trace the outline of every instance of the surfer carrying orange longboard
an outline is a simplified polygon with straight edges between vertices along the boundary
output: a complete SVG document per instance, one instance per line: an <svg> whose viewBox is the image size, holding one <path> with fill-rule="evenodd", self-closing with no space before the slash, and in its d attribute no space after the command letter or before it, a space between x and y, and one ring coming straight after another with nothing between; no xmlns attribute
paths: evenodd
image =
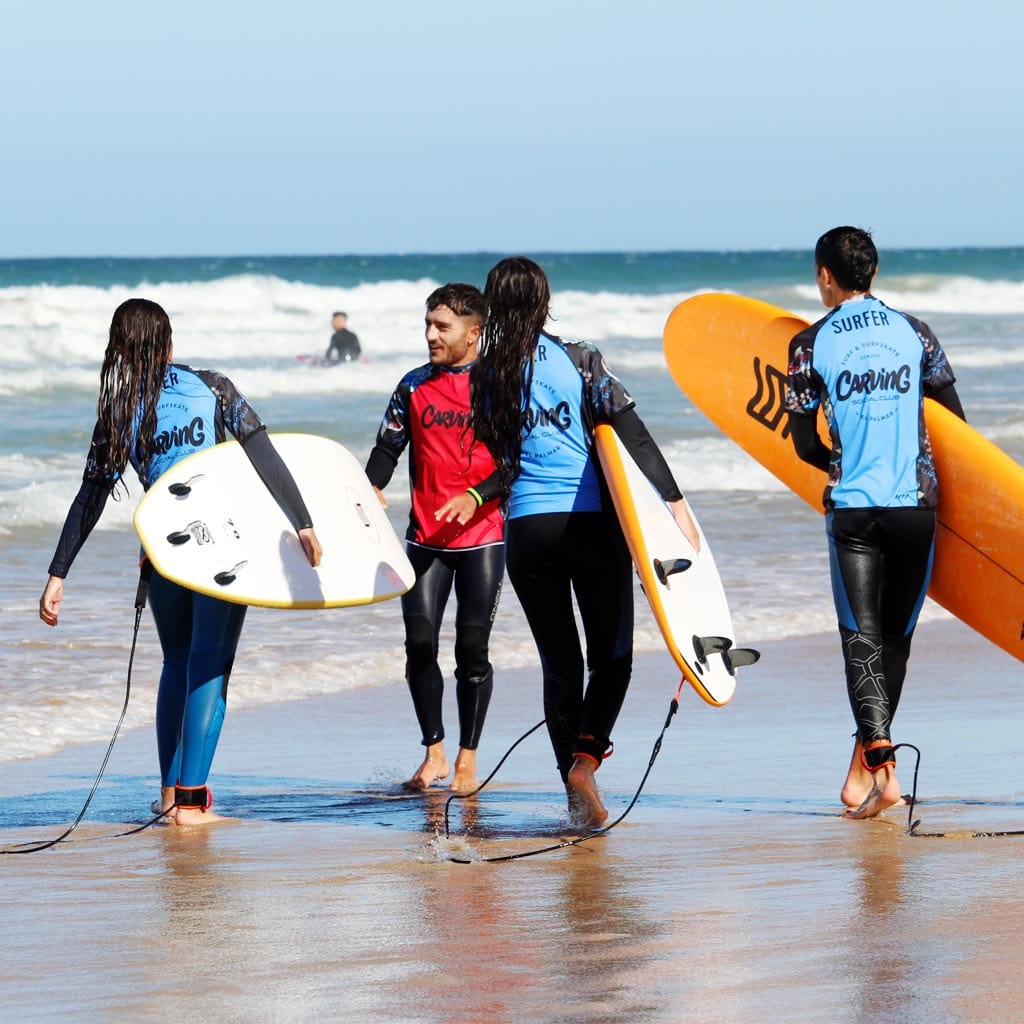
<svg viewBox="0 0 1024 1024"><path fill-rule="evenodd" d="M790 341L786 405L792 439L799 458L829 474L824 493L832 588L839 624L849 697L857 727L853 756L841 795L849 818L869 818L901 801L890 729L901 694L913 634L930 579L934 553L938 485L924 414L923 397L930 396L962 419L963 413L951 367L936 337L925 322L889 307L869 293L879 260L870 233L854 227L837 227L820 236L815 251L816 279L821 299L830 312ZM830 433L831 448L819 438L816 425L819 407L824 413Z"/></svg>

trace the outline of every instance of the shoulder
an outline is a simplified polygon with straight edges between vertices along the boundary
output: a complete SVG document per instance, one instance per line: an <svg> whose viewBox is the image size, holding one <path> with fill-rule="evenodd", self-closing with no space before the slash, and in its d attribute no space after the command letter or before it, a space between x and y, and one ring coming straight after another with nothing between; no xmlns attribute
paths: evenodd
<svg viewBox="0 0 1024 1024"><path fill-rule="evenodd" d="M429 363L415 368L406 373L399 382L398 386L396 390L402 390L410 392L436 376L438 371L436 367Z"/></svg>

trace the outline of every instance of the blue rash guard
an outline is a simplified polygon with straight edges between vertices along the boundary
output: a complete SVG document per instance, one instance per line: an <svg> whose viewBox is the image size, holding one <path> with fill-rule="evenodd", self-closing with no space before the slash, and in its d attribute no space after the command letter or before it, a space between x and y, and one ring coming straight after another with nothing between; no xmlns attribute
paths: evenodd
<svg viewBox="0 0 1024 1024"><path fill-rule="evenodd" d="M937 495L935 469L925 426L922 397L950 386L955 379L942 348L928 325L869 296L845 302L791 341L787 407L792 414L814 416L822 405L833 443L825 500L826 507L936 507Z"/></svg>
<svg viewBox="0 0 1024 1024"><path fill-rule="evenodd" d="M526 406L519 474L513 484L509 505L509 519L552 512L597 512L602 510L601 488L591 452L593 429L597 422L612 422L635 404L619 380L610 372L600 352L589 343L559 339L541 333L535 347Z"/></svg>

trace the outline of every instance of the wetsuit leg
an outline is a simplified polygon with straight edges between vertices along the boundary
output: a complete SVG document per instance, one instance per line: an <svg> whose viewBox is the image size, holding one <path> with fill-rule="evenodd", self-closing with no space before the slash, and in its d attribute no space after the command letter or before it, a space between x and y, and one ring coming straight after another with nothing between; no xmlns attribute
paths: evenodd
<svg viewBox="0 0 1024 1024"><path fill-rule="evenodd" d="M570 513L552 513L511 519L506 524L506 559L508 575L525 614L537 647L542 669L544 710L547 728L559 771L564 781L571 765L582 710L584 662L572 605L570 569L563 556L570 541L567 529Z"/></svg>
<svg viewBox="0 0 1024 1024"><path fill-rule="evenodd" d="M620 528L612 513L600 515L597 522L588 520L587 528L596 530L592 536L583 538L584 556L574 570L573 584L585 633L589 674L579 731L581 735L593 736L598 746L605 749L610 745L610 737L624 701L631 677L634 615L632 584L633 576L632 562Z"/></svg>
<svg viewBox="0 0 1024 1024"><path fill-rule="evenodd" d="M407 552L417 577L416 583L401 599L406 638L406 675L424 746L440 742L445 736L442 716L443 676L437 660L439 631L453 582L453 569L442 551L409 544Z"/></svg>
<svg viewBox="0 0 1024 1024"><path fill-rule="evenodd" d="M526 615L541 658L544 681L544 703L548 729L560 773L565 780L582 732L593 736L592 746L606 749L629 682L632 656L632 593L624 541L609 513L568 513L531 516L510 520L506 527L508 574ZM587 667L591 675L584 698L584 661L570 595L575 590L587 641Z"/></svg>
<svg viewBox="0 0 1024 1024"><path fill-rule="evenodd" d="M166 685L163 673L158 698L158 737L163 785L205 786L223 723L229 679L247 608L190 592L154 573L150 588L150 601L165 657L165 672L170 662ZM182 650L186 650L184 686L180 670Z"/></svg>
<svg viewBox="0 0 1024 1024"><path fill-rule="evenodd" d="M891 722L900 698L912 634L929 580L934 529L934 513L920 509L837 509L827 516L832 584L843 648L849 698L863 744L890 739Z"/></svg>
<svg viewBox="0 0 1024 1024"><path fill-rule="evenodd" d="M457 686L456 690L460 728L460 748L477 749L493 688L493 670L489 660L489 638L500 594L504 569L504 545L494 544L459 552L455 575L455 592L457 604L455 652Z"/></svg>

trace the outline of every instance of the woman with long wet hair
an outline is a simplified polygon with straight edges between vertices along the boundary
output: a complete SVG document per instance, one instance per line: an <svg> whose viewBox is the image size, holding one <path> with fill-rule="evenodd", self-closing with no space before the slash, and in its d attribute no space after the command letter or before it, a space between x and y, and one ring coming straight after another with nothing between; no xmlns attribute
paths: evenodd
<svg viewBox="0 0 1024 1024"><path fill-rule="evenodd" d="M528 620L542 663L545 716L558 768L567 789L571 818L579 826L598 827L608 818L596 788L594 773L612 749L611 734L627 690L632 668L633 601L631 561L592 450L594 427L609 422L639 465L671 507L677 522L694 547L699 547L698 533L669 467L635 411L633 401L595 347L584 342L564 340L546 332L551 290L543 268L525 257L511 257L492 267L487 279L488 317L472 383L472 429L493 455L509 498L506 537L507 572ZM574 593L587 643L585 662L572 604ZM590 676L584 686L585 664Z"/></svg>
<svg viewBox="0 0 1024 1024"><path fill-rule="evenodd" d="M129 463L137 471L144 490L180 459L234 435L294 527L311 566L319 565L321 550L307 510L292 477L272 445L262 422L230 380L217 373L172 363L172 329L166 312L154 302L136 297L121 304L113 315L102 369L97 419L81 486L68 513L40 601L40 619L56 627L68 571L100 516L109 496L116 490ZM156 720L162 785L160 803L154 807L177 825L207 824L221 819L210 810L211 800L206 784L223 721L228 681L245 615L245 607L197 594L152 572L149 597L163 653L163 666L158 690Z"/></svg>

